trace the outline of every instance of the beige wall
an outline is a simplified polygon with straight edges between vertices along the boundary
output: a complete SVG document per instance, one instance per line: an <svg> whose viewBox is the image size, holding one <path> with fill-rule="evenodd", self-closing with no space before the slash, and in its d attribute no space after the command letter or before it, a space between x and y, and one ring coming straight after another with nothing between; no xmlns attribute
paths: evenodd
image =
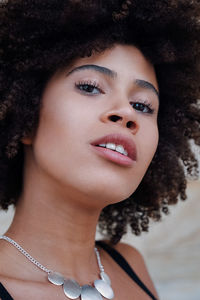
<svg viewBox="0 0 200 300"><path fill-rule="evenodd" d="M129 233L124 241L137 247L142 252L151 275L154 281L161 300L200 300L200 181L189 183L187 191L188 199L184 202L180 202L178 205L171 207L170 215L164 217L162 222L152 224L151 228L149 233L145 233L140 237L136 237Z"/></svg>

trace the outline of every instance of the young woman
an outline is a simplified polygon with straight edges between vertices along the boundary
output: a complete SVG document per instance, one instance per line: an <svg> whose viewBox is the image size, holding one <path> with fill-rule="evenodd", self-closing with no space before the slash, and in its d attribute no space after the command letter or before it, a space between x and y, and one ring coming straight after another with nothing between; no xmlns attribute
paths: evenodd
<svg viewBox="0 0 200 300"><path fill-rule="evenodd" d="M135 249L119 242L129 225L135 235L148 230L149 219L159 220L162 212L168 213L168 204L176 203L179 197L185 200L186 173L194 177L197 172L197 163L189 145L189 140L193 139L200 144L200 113L198 105L199 89L199 71L198 67L200 39L200 3L196 1L62 1L11 0L1 8L0 17L1 50L0 55L1 66L0 73L0 144L1 172L0 195L1 208L6 209L11 204L16 204L16 213L10 228L0 240L0 299L73 299L92 300L111 299L120 300L125 299L136 300L159 299L140 253ZM97 223L107 239L103 242L94 242Z"/></svg>

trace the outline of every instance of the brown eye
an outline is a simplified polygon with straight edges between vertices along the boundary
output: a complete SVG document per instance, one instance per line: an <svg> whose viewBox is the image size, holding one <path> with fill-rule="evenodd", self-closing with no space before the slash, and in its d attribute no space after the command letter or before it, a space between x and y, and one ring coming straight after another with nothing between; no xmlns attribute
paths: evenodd
<svg viewBox="0 0 200 300"><path fill-rule="evenodd" d="M76 84L76 88L77 88L82 91L88 94L97 94L101 93L100 88L97 88L99 87L93 84L89 84L85 83L83 84Z"/></svg>
<svg viewBox="0 0 200 300"><path fill-rule="evenodd" d="M132 107L138 111L140 111L144 113L147 113L152 114L154 110L152 109L150 104L146 103L136 102L132 102L130 103Z"/></svg>

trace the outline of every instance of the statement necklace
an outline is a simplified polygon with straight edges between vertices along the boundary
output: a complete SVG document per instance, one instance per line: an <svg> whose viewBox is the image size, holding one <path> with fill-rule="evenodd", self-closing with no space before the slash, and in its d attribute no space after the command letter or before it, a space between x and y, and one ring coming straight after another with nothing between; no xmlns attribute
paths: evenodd
<svg viewBox="0 0 200 300"><path fill-rule="evenodd" d="M30 261L43 271L47 273L48 281L55 285L63 286L63 290L65 295L70 299L76 299L81 297L81 300L103 300L102 296L108 299L114 299L114 293L111 287L111 282L109 276L105 273L104 268L101 262L99 251L96 247L94 248L96 255L99 268L100 272L100 279L94 280L94 286L90 285L86 285L80 286L76 280L68 278L66 278L61 274L57 272L48 269L41 264L35 259L27 252L16 242L3 234L0 238L8 242L14 246Z"/></svg>

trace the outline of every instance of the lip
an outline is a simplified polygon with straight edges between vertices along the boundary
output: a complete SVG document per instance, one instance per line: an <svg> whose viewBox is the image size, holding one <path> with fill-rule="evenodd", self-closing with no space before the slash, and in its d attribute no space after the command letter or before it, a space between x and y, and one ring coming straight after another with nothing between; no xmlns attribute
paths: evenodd
<svg viewBox="0 0 200 300"><path fill-rule="evenodd" d="M137 153L136 146L133 140L132 139L121 134L115 133L113 134L109 134L102 137L96 140L91 142L91 144L97 152L97 153L111 161L118 163L122 165L128 166L133 164L133 162L137 160ZM128 153L128 155L126 156L115 151L105 148L96 146L99 144L103 144L102 143L106 144L107 143L113 143L117 145L122 145L124 148Z"/></svg>

